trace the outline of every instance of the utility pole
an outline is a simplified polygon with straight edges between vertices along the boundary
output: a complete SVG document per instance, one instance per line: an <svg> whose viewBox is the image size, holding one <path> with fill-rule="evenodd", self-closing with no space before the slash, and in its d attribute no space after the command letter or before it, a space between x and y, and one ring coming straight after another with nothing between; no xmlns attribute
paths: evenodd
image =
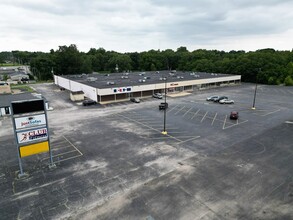
<svg viewBox="0 0 293 220"><path fill-rule="evenodd" d="M256 97L257 91L258 75L258 74L261 70L261 68L259 68L256 74L255 87L254 96L252 109L255 110L256 109L255 106Z"/></svg>
<svg viewBox="0 0 293 220"><path fill-rule="evenodd" d="M165 101L164 116L164 128L162 132L162 134L167 135L166 126L166 111L167 107L166 96L167 92L166 94L167 84L167 78L166 77L164 78L165 82Z"/></svg>

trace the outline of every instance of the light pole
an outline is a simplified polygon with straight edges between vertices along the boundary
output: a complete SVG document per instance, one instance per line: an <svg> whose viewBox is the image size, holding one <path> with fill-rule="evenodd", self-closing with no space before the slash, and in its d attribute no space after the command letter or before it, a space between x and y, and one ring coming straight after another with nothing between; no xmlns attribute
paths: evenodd
<svg viewBox="0 0 293 220"><path fill-rule="evenodd" d="M165 81L165 95L164 110L164 128L162 132L162 134L167 135L166 126L166 111L167 107L166 96L167 80L166 76L164 79Z"/></svg>
<svg viewBox="0 0 293 220"><path fill-rule="evenodd" d="M253 103L252 109L255 110L256 108L255 109L255 104L257 89L257 85L258 81L257 83L258 77L258 72L262 71L261 70L261 69L260 67L256 75L255 89Z"/></svg>

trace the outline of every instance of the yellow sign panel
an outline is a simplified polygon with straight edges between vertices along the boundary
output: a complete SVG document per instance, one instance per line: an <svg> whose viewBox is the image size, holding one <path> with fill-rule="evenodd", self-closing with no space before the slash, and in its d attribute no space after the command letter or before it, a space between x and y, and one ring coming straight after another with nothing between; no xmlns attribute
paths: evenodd
<svg viewBox="0 0 293 220"><path fill-rule="evenodd" d="M28 156L45 152L48 152L49 150L49 146L48 141L46 141L44 142L39 143L23 146L24 147L20 147L20 157L24 157Z"/></svg>

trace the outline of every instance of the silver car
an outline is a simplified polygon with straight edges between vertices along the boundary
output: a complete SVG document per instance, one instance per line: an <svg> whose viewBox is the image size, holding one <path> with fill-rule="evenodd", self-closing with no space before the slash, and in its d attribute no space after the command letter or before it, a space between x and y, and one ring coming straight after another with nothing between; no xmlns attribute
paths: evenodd
<svg viewBox="0 0 293 220"><path fill-rule="evenodd" d="M156 93L154 94L153 95L154 98L162 99L163 97L161 93Z"/></svg>
<svg viewBox="0 0 293 220"><path fill-rule="evenodd" d="M207 101L214 101L214 100L219 98L219 96L209 96L211 97L207 97L206 100Z"/></svg>

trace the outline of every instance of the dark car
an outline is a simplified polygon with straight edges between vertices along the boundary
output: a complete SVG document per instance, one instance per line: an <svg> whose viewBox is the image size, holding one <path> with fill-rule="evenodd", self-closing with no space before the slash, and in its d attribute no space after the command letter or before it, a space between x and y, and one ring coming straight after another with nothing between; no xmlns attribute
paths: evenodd
<svg viewBox="0 0 293 220"><path fill-rule="evenodd" d="M159 110L164 110L168 108L168 103L161 103L159 106Z"/></svg>
<svg viewBox="0 0 293 220"><path fill-rule="evenodd" d="M134 102L135 103L140 103L140 99L138 98L133 97L129 99L131 100L130 101Z"/></svg>
<svg viewBox="0 0 293 220"><path fill-rule="evenodd" d="M230 114L230 119L234 119L237 120L239 116L239 115L237 111L232 111Z"/></svg>
<svg viewBox="0 0 293 220"><path fill-rule="evenodd" d="M82 104L84 105L82 106L86 106L93 105L97 104L97 102L93 100L84 100Z"/></svg>
<svg viewBox="0 0 293 220"><path fill-rule="evenodd" d="M228 97L226 96L221 96L213 100L215 102L219 102L219 101L224 99L228 99Z"/></svg>

